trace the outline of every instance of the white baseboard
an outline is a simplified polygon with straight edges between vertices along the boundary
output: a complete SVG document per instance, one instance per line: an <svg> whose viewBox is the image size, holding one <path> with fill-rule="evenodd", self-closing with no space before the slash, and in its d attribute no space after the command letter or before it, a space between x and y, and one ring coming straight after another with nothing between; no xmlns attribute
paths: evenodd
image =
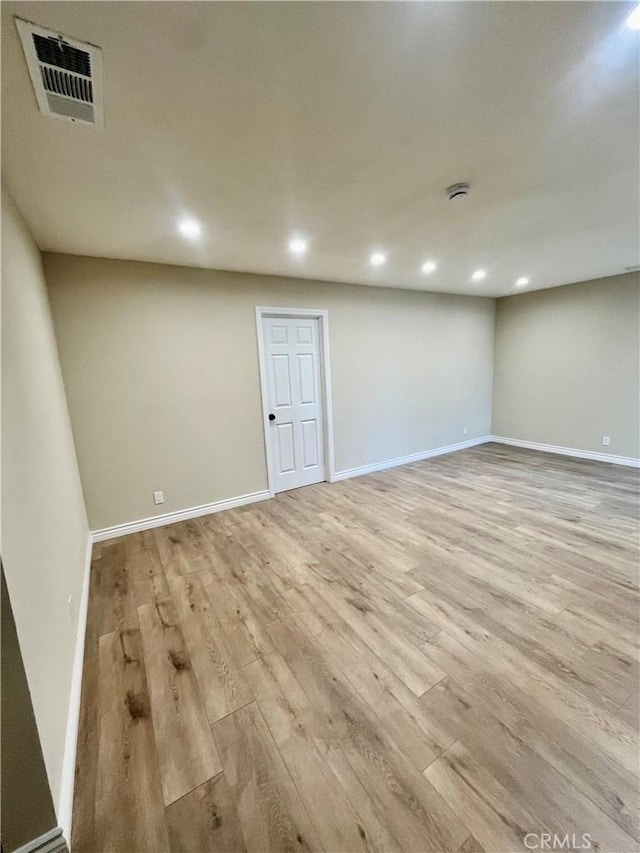
<svg viewBox="0 0 640 853"><path fill-rule="evenodd" d="M81 595L78 611L78 616L67 720L60 789L57 808L57 819L64 835L70 845L75 777L75 769L80 710L85 641L90 581L90 574L93 540L90 532L86 546Z"/></svg>
<svg viewBox="0 0 640 853"><path fill-rule="evenodd" d="M585 459L637 468L640 468L640 459L577 449L515 439L499 436L491 436L489 440L493 442L532 450Z"/></svg>
<svg viewBox="0 0 640 853"><path fill-rule="evenodd" d="M34 839L22 846L14 850L13 853L65 853L68 849L61 827L56 828Z"/></svg>
<svg viewBox="0 0 640 853"><path fill-rule="evenodd" d="M137 532L219 512L225 510L235 508L268 499L273 495L267 490L252 493L198 506L138 520L107 528L92 531L92 542L98 542Z"/></svg>
<svg viewBox="0 0 640 853"><path fill-rule="evenodd" d="M337 481L372 473L399 466L454 452L486 443L492 440L491 436L483 436L462 442L440 447L414 454L387 460L334 473L333 481Z"/></svg>

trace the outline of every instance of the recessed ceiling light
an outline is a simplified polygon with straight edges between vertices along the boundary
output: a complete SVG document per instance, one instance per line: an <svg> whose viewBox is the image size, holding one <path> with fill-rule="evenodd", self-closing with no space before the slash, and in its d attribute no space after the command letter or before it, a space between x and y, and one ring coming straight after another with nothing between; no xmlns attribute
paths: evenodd
<svg viewBox="0 0 640 853"><path fill-rule="evenodd" d="M422 266L422 272L426 274L432 273L437 268L437 264L431 260L427 260Z"/></svg>
<svg viewBox="0 0 640 853"><path fill-rule="evenodd" d="M380 251L375 251L377 252L372 253L370 257L370 264L373 266L379 266L383 265L386 261L386 254Z"/></svg>
<svg viewBox="0 0 640 853"><path fill-rule="evenodd" d="M202 235L202 229L200 223L196 220L192 218L182 218L178 224L178 229L184 237L190 240L196 240Z"/></svg>
<svg viewBox="0 0 640 853"><path fill-rule="evenodd" d="M525 286L529 284L529 278L525 277L521 277L516 280L516 286L520 287Z"/></svg>
<svg viewBox="0 0 640 853"><path fill-rule="evenodd" d="M636 31L640 30L640 3L631 13L628 17L626 21L626 26L630 29Z"/></svg>
<svg viewBox="0 0 640 853"><path fill-rule="evenodd" d="M486 276L486 271L480 269L475 271L474 271L472 275L472 279L475 281L479 281L485 278Z"/></svg>
<svg viewBox="0 0 640 853"><path fill-rule="evenodd" d="M291 239L288 245L289 250L292 254L300 256L306 253L308 246L307 242L304 238L296 237Z"/></svg>

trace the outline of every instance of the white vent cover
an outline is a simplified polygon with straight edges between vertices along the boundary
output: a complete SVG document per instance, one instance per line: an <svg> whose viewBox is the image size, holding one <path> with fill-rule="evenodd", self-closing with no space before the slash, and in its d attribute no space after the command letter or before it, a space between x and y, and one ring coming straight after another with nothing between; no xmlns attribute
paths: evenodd
<svg viewBox="0 0 640 853"><path fill-rule="evenodd" d="M43 115L54 116L68 121L103 126L102 77L102 53L100 48L71 39L52 31L23 20L15 18L39 108Z"/></svg>
<svg viewBox="0 0 640 853"><path fill-rule="evenodd" d="M449 201L455 201L466 198L469 194L471 189L469 183L457 183L447 188L446 192L446 196Z"/></svg>

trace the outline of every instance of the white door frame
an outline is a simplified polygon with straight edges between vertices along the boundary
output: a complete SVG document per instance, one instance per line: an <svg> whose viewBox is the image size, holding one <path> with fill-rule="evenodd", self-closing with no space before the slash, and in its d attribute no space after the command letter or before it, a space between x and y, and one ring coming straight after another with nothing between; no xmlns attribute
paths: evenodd
<svg viewBox="0 0 640 853"><path fill-rule="evenodd" d="M320 360L324 423L324 435L325 479L329 482L335 482L331 380L329 353L328 310L319 309L286 308L257 306L255 310L263 419L263 426L268 478L268 488L271 498L275 495L274 461L268 434L269 424L268 416L270 407L267 389L263 328L262 319L272 317L292 318L301 317L317 319L319 326L319 356Z"/></svg>

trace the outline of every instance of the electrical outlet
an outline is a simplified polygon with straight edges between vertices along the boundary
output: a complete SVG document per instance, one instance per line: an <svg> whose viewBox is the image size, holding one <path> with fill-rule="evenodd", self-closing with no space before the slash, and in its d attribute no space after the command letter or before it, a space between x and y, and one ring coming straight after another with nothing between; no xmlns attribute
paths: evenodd
<svg viewBox="0 0 640 853"><path fill-rule="evenodd" d="M463 429L463 433L465 436L468 435L468 428L466 425Z"/></svg>
<svg viewBox="0 0 640 853"><path fill-rule="evenodd" d="M163 491L154 491L153 494L154 505L159 505L164 503L164 498Z"/></svg>
<svg viewBox="0 0 640 853"><path fill-rule="evenodd" d="M606 435L602 435L602 446L610 446L610 442L611 442L610 436Z"/></svg>
<svg viewBox="0 0 640 853"><path fill-rule="evenodd" d="M69 616L72 624L75 624L75 615L73 598L71 594L68 598L68 606Z"/></svg>

